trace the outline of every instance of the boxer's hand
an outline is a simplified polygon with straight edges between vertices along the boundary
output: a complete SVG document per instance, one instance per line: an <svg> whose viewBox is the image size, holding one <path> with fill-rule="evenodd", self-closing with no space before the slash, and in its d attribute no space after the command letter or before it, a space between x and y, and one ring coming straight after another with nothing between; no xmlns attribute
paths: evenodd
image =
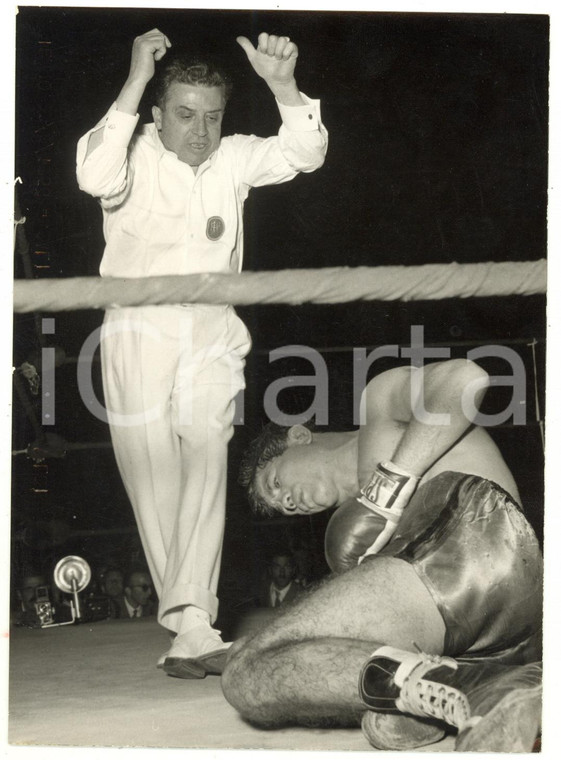
<svg viewBox="0 0 561 760"><path fill-rule="evenodd" d="M152 30L140 36L135 38L132 48L129 80L136 81L140 83L146 84L153 78L155 71L155 62L161 60L171 46L169 38L158 29L152 29Z"/></svg>
<svg viewBox="0 0 561 760"><path fill-rule="evenodd" d="M360 497L350 500L338 508L328 524L325 536L325 553L328 564L334 572L341 572L356 566L368 555L377 553L388 543L396 529L399 520L418 484L419 479L401 470L390 462L378 465L369 483L361 489Z"/></svg>
<svg viewBox="0 0 561 760"><path fill-rule="evenodd" d="M325 555L327 563L333 572L340 573L353 568L359 564L361 558L369 548L387 524L385 519L370 510L362 504L356 498L352 498L336 509L327 526L325 534Z"/></svg>
<svg viewBox="0 0 561 760"><path fill-rule="evenodd" d="M257 74L265 80L270 87L289 84L294 81L294 72L298 55L298 48L288 37L260 33L256 49L247 37L239 36L237 41L245 52L250 63Z"/></svg>

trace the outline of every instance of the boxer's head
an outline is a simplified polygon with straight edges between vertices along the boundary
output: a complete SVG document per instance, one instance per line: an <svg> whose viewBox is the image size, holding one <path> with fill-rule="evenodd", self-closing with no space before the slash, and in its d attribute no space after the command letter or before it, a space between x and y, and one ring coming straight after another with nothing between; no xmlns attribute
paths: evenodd
<svg viewBox="0 0 561 760"><path fill-rule="evenodd" d="M285 427L269 423L258 438L252 442L242 461L239 481L247 490L250 501L256 512L268 515L279 513L287 515L315 513L336 505L341 495L336 473L332 467L321 442L323 434L315 434L308 425Z"/></svg>

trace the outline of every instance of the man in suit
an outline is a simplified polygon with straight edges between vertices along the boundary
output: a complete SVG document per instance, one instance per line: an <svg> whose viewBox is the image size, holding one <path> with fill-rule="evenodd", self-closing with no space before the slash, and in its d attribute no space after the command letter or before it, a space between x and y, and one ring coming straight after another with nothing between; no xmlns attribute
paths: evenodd
<svg viewBox="0 0 561 760"><path fill-rule="evenodd" d="M267 568L268 572L267 574L268 580L261 592L259 602L261 607L277 607L294 599L302 592L302 586L297 582L296 578L297 568L294 559L290 553L279 552L273 556Z"/></svg>
<svg viewBox="0 0 561 760"><path fill-rule="evenodd" d="M121 606L124 590L124 574L119 568L110 566L105 568L100 578L99 586L101 592L109 601L110 617L115 618L120 617Z"/></svg>
<svg viewBox="0 0 561 760"><path fill-rule="evenodd" d="M278 551L272 557L267 566L265 575L261 582L254 599L256 605L254 609L246 610L237 622L234 635L235 641L260 629L274 617L278 614L277 607L284 607L303 593L304 587L297 576L298 570L294 556L288 551Z"/></svg>
<svg viewBox="0 0 561 760"><path fill-rule="evenodd" d="M124 594L118 598L119 613L118 618L136 618L154 615L156 611L154 603L151 597L153 589L151 577L147 571L140 569L133 569L126 574L125 581Z"/></svg>
<svg viewBox="0 0 561 760"><path fill-rule="evenodd" d="M19 603L19 609L15 611L12 617L12 623L15 625L22 625L30 627L38 627L41 622L36 610L37 594L39 588L47 586L46 576L42 572L32 569L28 569L23 571L16 590L16 596Z"/></svg>

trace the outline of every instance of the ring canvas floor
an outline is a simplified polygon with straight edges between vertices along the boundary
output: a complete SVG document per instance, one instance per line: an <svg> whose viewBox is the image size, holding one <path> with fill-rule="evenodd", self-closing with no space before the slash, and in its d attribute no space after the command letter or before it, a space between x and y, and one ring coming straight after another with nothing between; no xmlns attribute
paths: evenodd
<svg viewBox="0 0 561 760"><path fill-rule="evenodd" d="M143 620L112 620L46 629L12 628L10 646L9 744L16 746L188 748L226 750L231 749L360 752L373 751L359 729L313 729L296 727L277 730L261 730L247 724L223 697L219 676L208 676L202 680L186 680L169 677L156 668L157 659L170 644L166 632L152 618ZM426 747L424 751L453 751L453 740L448 738L437 744Z"/></svg>

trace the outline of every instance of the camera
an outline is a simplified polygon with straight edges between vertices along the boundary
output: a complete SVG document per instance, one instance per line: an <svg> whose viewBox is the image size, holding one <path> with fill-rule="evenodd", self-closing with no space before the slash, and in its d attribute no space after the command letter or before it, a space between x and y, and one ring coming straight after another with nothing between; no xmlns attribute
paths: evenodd
<svg viewBox="0 0 561 760"><path fill-rule="evenodd" d="M87 562L79 556L70 555L60 560L54 569L53 576L56 585L63 594L62 600L55 605L51 602L49 587L45 585L36 587L33 599L29 600L28 605L24 610L19 624L31 627L49 627L73 624L82 620L89 622L106 619L111 616L110 599L91 594L87 597L80 597L80 593L86 588L91 578L91 570Z"/></svg>
<svg viewBox="0 0 561 760"><path fill-rule="evenodd" d="M54 621L54 609L50 601L49 590L47 586L38 586L35 593L35 612L41 626L52 624Z"/></svg>

